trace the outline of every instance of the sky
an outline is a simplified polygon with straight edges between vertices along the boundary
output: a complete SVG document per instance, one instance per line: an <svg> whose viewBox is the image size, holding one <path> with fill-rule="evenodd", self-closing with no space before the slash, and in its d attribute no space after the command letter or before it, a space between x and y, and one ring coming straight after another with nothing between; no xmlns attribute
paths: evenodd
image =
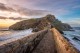
<svg viewBox="0 0 80 53"><path fill-rule="evenodd" d="M15 23L14 20L8 19L2 20L4 19L0 19L0 29L3 28L10 28L8 27L16 23L17 22L19 22L19 20L15 20ZM6 23L6 21L7 21L7 22Z"/></svg>
<svg viewBox="0 0 80 53"><path fill-rule="evenodd" d="M80 26L80 0L0 0L1 3L4 3L10 6L11 6L15 5L16 7L16 5L30 9L35 10L45 10L50 12L56 16L57 18L63 22L69 23L70 25L75 26Z"/></svg>

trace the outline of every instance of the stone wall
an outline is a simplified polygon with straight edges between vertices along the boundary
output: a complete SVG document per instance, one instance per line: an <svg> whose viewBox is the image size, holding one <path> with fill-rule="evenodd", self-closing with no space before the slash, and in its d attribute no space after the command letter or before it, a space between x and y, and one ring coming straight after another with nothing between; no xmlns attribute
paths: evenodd
<svg viewBox="0 0 80 53"><path fill-rule="evenodd" d="M53 34L53 37L54 39L57 52L58 53L80 53L77 49L73 47L71 43L66 39L54 28L52 29L51 30Z"/></svg>
<svg viewBox="0 0 80 53"><path fill-rule="evenodd" d="M13 40L9 40L12 42L0 43L0 53L30 53L34 50L35 46L36 48L37 46L44 36L48 31L49 30L44 30L39 32L38 32L34 34L32 34L26 37L16 40L12 41Z"/></svg>
<svg viewBox="0 0 80 53"><path fill-rule="evenodd" d="M3 42L2 43L0 42L0 53L32 53L34 49L35 50L36 47L36 48L40 41L43 39L44 40L43 37L45 37L46 34L49 32L52 32L53 39L54 41L51 41L54 42L55 48L53 48L53 50L55 49L56 53L80 53L80 52L75 48L72 45L70 42L68 42L68 40L63 37L55 28L51 29L51 31L46 29L46 30L43 30L35 33L35 34L32 34L26 37L24 37L20 39L13 39L13 40L8 40L8 42L6 41L4 43ZM50 35L47 35L47 36L50 36ZM44 43L44 45L47 43ZM52 40L52 39L51 39ZM51 43L52 44L52 43ZM52 48L51 48L52 49ZM37 53L38 53L38 52Z"/></svg>

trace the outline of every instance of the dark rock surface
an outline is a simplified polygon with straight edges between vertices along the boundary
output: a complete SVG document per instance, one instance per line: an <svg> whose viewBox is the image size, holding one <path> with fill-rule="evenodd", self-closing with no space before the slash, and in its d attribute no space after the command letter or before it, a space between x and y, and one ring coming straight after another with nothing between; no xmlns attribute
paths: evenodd
<svg viewBox="0 0 80 53"><path fill-rule="evenodd" d="M71 39L76 40L80 41L80 37L78 36L76 36Z"/></svg>

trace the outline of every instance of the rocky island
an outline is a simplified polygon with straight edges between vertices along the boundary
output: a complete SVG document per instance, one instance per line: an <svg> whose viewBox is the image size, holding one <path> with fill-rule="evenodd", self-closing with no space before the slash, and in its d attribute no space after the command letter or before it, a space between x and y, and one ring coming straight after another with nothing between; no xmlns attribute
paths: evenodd
<svg viewBox="0 0 80 53"><path fill-rule="evenodd" d="M62 31L67 31L73 28L68 24L67 23L63 23L57 19L54 15L49 14L45 16L40 18L34 18L26 20L25 20L18 22L15 24L9 27L9 29L16 30L22 30L26 29L33 28L33 31L36 32L40 31L41 30L49 28L49 29L54 27L59 31L62 33Z"/></svg>
<svg viewBox="0 0 80 53"><path fill-rule="evenodd" d="M17 33L14 35L15 36L10 39L5 40L7 39L4 40L6 41L1 42L0 47L0 53L80 53L80 51L75 47L73 45L70 41L70 39L66 39L68 38L62 35L66 33L63 33L63 31L68 31L73 28L68 24L64 23L63 23L57 19L54 15L49 15L51 14L44 16L46 17L31 19L25 20L18 22L8 28L11 30L21 30L20 35L18 32L18 35L16 35ZM25 31L21 31L23 30L28 29L26 30L30 29L30 28L32 29L28 32ZM72 39L74 39L78 40L80 39L76 39L78 38L76 37ZM31 31L31 34L30 32ZM35 32L37 33L34 33Z"/></svg>

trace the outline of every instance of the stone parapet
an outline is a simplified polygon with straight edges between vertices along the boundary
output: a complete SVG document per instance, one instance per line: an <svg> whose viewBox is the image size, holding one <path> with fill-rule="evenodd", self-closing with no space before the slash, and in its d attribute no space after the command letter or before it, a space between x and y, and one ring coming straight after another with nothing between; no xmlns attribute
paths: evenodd
<svg viewBox="0 0 80 53"><path fill-rule="evenodd" d="M32 34L28 36L24 37L20 39L10 39L9 41L2 43L0 43L0 53L30 53L34 50L35 46L36 48L37 46L44 36L48 31L49 30L43 30L34 34Z"/></svg>
<svg viewBox="0 0 80 53"><path fill-rule="evenodd" d="M64 38L64 36L58 32L54 27L52 30L51 28L52 34L53 32L53 37L54 39L57 52L58 53L80 53L68 40Z"/></svg>

